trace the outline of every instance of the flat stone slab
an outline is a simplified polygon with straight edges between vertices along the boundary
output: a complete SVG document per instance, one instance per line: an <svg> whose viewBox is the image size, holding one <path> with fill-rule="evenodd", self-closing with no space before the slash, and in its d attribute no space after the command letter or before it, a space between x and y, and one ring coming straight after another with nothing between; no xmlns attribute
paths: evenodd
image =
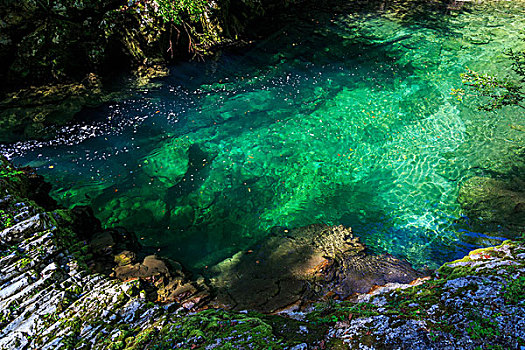
<svg viewBox="0 0 525 350"><path fill-rule="evenodd" d="M275 227L272 234L257 250L240 252L233 257L218 264L212 268L210 282L217 291L217 302L235 310L249 309L264 312L274 312L287 307L323 297L346 299L357 293L365 293L375 286L390 283L408 283L424 274L415 270L406 262L389 255L371 255L366 252L366 248L352 233L352 229L341 226L312 225L290 230Z"/></svg>

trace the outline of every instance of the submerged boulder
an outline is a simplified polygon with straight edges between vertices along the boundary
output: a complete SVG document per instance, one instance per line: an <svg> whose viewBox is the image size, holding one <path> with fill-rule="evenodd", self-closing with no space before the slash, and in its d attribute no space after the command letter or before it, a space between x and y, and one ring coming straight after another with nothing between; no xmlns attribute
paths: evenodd
<svg viewBox="0 0 525 350"><path fill-rule="evenodd" d="M168 187L170 187L180 182L188 170L190 163L189 154L191 142L186 138L175 138L169 142L164 143L162 147L154 151L146 157L143 161L142 169L147 176L158 179L163 184Z"/></svg>
<svg viewBox="0 0 525 350"><path fill-rule="evenodd" d="M467 216L473 219L484 223L501 225L508 228L515 229L525 228L525 183L521 180L517 178L505 181L497 179L481 177L473 177L462 184L459 193L458 200Z"/></svg>
<svg viewBox="0 0 525 350"><path fill-rule="evenodd" d="M291 230L279 228L274 229L274 234L253 251L242 252L216 265L212 270L211 285L218 290L217 302L236 310L253 309L265 312L273 312L287 307L323 297L346 299L357 293L365 293L375 286L393 282L400 283L408 283L424 274L415 270L406 262L389 255L372 255L366 252L366 248L352 233L351 229L341 226L311 225Z"/></svg>

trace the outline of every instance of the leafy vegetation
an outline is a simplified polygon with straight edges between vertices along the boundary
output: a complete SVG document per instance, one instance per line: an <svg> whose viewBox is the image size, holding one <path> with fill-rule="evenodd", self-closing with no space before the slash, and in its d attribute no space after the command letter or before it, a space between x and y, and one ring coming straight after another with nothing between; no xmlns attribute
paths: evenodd
<svg viewBox="0 0 525 350"><path fill-rule="evenodd" d="M481 316L483 312L474 312L469 315L471 319L471 321L466 330L470 337L475 340L480 339L484 340L493 339L501 335L498 327L498 323L490 320Z"/></svg>
<svg viewBox="0 0 525 350"><path fill-rule="evenodd" d="M161 22L159 26L156 30L161 33L165 28L169 34L168 40L169 44L167 51L173 59L177 47L187 44L187 52L196 55L201 55L205 53L205 47L207 42L213 42L216 38L210 33L214 30L209 27L205 13L207 6L206 0L150 0L146 1L140 0L130 0L124 8L133 11L144 12L153 11L156 17L160 18Z"/></svg>
<svg viewBox="0 0 525 350"><path fill-rule="evenodd" d="M0 210L0 230L11 226L14 224L14 220L12 214L8 211L1 209Z"/></svg>
<svg viewBox="0 0 525 350"><path fill-rule="evenodd" d="M19 170L18 170L11 165L8 165L0 169L0 178L8 179L12 179L19 175L23 173L23 171Z"/></svg>
<svg viewBox="0 0 525 350"><path fill-rule="evenodd" d="M525 291L525 276L520 276L520 277L508 281L508 283L505 287L504 292L504 298L507 303L512 304L516 304L524 299Z"/></svg>
<svg viewBox="0 0 525 350"><path fill-rule="evenodd" d="M355 317L366 317L378 315L377 306L369 303L361 303L357 304L352 302L343 302L339 303L329 300L329 302L317 304L316 310L308 315L308 319L315 325L326 324L348 321Z"/></svg>
<svg viewBox="0 0 525 350"><path fill-rule="evenodd" d="M157 0L159 8L159 14L166 22L175 24L176 25L182 25L185 23L185 19L188 19L192 21L198 21L200 16L204 11L206 3L204 0Z"/></svg>

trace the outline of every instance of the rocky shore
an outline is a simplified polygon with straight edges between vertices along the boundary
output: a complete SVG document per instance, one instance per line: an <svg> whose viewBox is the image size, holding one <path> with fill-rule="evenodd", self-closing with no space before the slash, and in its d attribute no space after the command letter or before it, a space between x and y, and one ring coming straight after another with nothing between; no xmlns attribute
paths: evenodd
<svg viewBox="0 0 525 350"><path fill-rule="evenodd" d="M276 227L257 251L244 251L213 267L210 276L191 276L180 264L154 255L139 246L133 234L122 230L102 230L89 208L80 207L70 210L60 209L47 194L50 187L29 169L16 169L3 159L1 166L0 233L0 349L260 349L264 348L281 349L524 349L525 342L525 242L508 241L497 247L474 251L464 258L444 265L434 274L427 276L394 257L370 255L348 228L316 225L290 230Z"/></svg>

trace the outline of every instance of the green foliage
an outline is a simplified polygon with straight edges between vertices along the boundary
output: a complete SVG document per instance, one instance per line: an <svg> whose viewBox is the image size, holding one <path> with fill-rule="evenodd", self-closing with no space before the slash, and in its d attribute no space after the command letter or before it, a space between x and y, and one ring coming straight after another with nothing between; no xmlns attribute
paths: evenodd
<svg viewBox="0 0 525 350"><path fill-rule="evenodd" d="M506 52L506 54L512 61L512 68L515 73L520 77L520 81L524 83L525 83L525 50L520 52L512 51L514 50L510 49Z"/></svg>
<svg viewBox="0 0 525 350"><path fill-rule="evenodd" d="M482 318L477 319L472 321L471 322L467 329L467 333L469 334L472 339L489 339L494 338L500 335L500 332L498 328L498 324L495 322L489 321Z"/></svg>
<svg viewBox="0 0 525 350"><path fill-rule="evenodd" d="M205 14L208 5L206 0L129 0L127 6L123 6L117 13L122 11L137 12L141 18L142 27L151 27L157 34L163 32L168 33L168 39L169 47L167 50L173 59L176 48L187 45L187 53L191 53L197 55L202 55L206 53L206 48L213 43L220 41L215 28L207 18ZM143 56L140 52L134 56ZM108 21L110 26L112 21Z"/></svg>
<svg viewBox="0 0 525 350"><path fill-rule="evenodd" d="M21 258L23 259L19 260L18 264L17 264L19 269L23 269L31 263L31 259L27 258Z"/></svg>
<svg viewBox="0 0 525 350"><path fill-rule="evenodd" d="M478 73L467 68L466 73L462 73L461 75L463 83L471 87L481 95L490 99L488 103L478 106L478 109L488 111L492 111L507 105L520 105L520 102L525 99L525 95L521 90L520 85L507 79L501 79L491 75Z"/></svg>
<svg viewBox="0 0 525 350"><path fill-rule="evenodd" d="M0 209L0 230L7 228L13 225L14 224L14 220L12 214L8 211L2 210L4 209Z"/></svg>
<svg viewBox="0 0 525 350"><path fill-rule="evenodd" d="M176 25L181 25L187 20L194 22L198 21L200 15L204 12L206 1L202 0L157 0L159 14L166 22L170 23L174 23Z"/></svg>
<svg viewBox="0 0 525 350"><path fill-rule="evenodd" d="M485 317L481 309L477 309L472 311L466 316L470 321L467 326L466 330L470 337L474 340L481 340L485 342L489 341L492 343L498 339L501 334L498 323L490 319ZM485 347L488 348L493 348L491 347Z"/></svg>
<svg viewBox="0 0 525 350"><path fill-rule="evenodd" d="M9 180L14 178L18 175L23 174L23 171L19 170L18 170L11 165L8 165L4 167L6 168L1 168L0 171L0 178L8 179Z"/></svg>
<svg viewBox="0 0 525 350"><path fill-rule="evenodd" d="M316 306L316 310L308 315L307 318L315 325L335 323L341 321L348 321L355 317L366 317L378 315L377 306L370 303L359 303L347 302L335 303L329 300L328 302L319 304Z"/></svg>
<svg viewBox="0 0 525 350"><path fill-rule="evenodd" d="M525 276L520 276L520 277L508 281L508 282L504 289L504 298L507 303L512 304L516 304L524 300L525 296Z"/></svg>

